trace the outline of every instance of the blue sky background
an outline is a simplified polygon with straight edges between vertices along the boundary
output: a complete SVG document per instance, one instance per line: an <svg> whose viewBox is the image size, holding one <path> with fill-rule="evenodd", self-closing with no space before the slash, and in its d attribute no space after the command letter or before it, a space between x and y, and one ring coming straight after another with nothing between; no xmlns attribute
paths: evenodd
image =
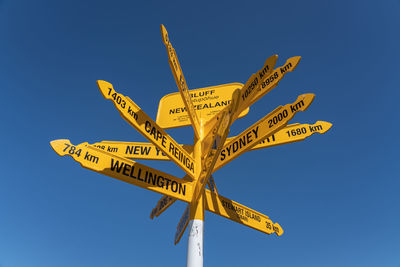
<svg viewBox="0 0 400 267"><path fill-rule="evenodd" d="M210 213L206 213L204 266L400 266L400 200L399 123L400 1L196 1L0 1L0 47L1 117L0 240L0 267L129 266L186 266L187 232L177 247L172 244L175 230L186 205L179 202L153 222L148 218L160 195L84 169L69 157L59 157L49 146L50 140L68 138L74 144L104 140L147 141L123 120L110 101L104 100L95 82L100 79L113 83L117 91L129 96L155 120L159 99L166 94L177 91L158 26L163 23L177 52L189 87L197 88L233 82L244 82L273 54L279 54L279 67L291 56L303 56L299 66L285 77L276 88L251 107L250 113L232 126L231 135L238 134L278 106L293 102L301 93L315 93L316 97L309 109L296 115L291 122L308 123L324 120L333 123L333 128L324 135L315 135L302 142L247 153L213 174L221 194L267 215L282 226L285 232L281 237L269 236ZM193 130L188 127L168 131L178 142L192 144ZM180 177L184 172L169 162L145 162L150 166Z"/></svg>

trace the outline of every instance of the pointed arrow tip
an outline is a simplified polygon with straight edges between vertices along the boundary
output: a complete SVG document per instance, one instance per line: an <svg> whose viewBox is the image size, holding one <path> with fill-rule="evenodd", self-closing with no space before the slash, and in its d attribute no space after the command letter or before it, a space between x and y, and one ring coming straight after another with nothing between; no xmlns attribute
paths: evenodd
<svg viewBox="0 0 400 267"><path fill-rule="evenodd" d="M66 139L57 139L59 140L54 140L50 142L50 144L53 150L60 156L64 156L66 153L62 150L65 150L65 146L67 145L71 146L70 140Z"/></svg>
<svg viewBox="0 0 400 267"><path fill-rule="evenodd" d="M322 125L322 131L321 129L320 133L323 134L329 130L331 129L329 128L331 128L333 124L328 122L322 121L317 121L316 124L318 124Z"/></svg>

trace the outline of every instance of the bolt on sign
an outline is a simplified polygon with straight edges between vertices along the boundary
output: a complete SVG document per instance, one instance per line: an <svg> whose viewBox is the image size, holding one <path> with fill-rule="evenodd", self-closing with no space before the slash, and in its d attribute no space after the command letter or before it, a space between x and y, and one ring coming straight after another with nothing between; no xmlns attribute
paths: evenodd
<svg viewBox="0 0 400 267"><path fill-rule="evenodd" d="M311 93L302 94L293 102L276 108L237 136L228 137L230 128L236 119L244 117L249 111L249 107L278 85L286 75L297 67L302 57L297 56L289 58L282 66L275 68L278 56L274 55L266 59L262 68L252 74L244 84L232 83L190 90L186 81L175 50L172 45L165 27L161 25L162 40L167 50L168 61L179 91L168 94L160 100L156 122L152 119L129 97L116 91L111 83L104 81L97 81L99 89L104 98L111 101L122 118L151 143L128 141L102 141L91 144L84 142L75 146L67 139L54 140L49 143L59 156L69 156L84 168L163 195L149 215L151 219L159 216L178 200L186 202L187 206L178 224L173 243L178 244L188 225L196 225L196 235L189 234L189 243L200 235L199 248L203 246L202 227L204 220L204 210L208 211L266 234L282 235L284 231L280 224L272 221L270 217L223 196L217 190L213 173L246 152L302 141L316 133L325 134L333 124L323 121L318 121L313 124L288 124L299 111L307 111L316 96ZM181 178L134 161L133 159L166 160L173 162L187 174ZM165 129L192 125L194 132L194 144L180 144L171 136L166 133ZM191 246L188 246L188 267L194 266L189 258ZM196 257L203 257L201 252Z"/></svg>

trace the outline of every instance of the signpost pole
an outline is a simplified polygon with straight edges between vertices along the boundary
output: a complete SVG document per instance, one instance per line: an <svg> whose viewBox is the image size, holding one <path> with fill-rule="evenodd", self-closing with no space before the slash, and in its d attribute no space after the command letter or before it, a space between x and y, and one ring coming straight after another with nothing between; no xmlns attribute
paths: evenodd
<svg viewBox="0 0 400 267"><path fill-rule="evenodd" d="M200 196L197 202L192 202L190 209L190 215L188 244L187 263L187 267L203 267L203 242L204 220L205 200L204 193L200 195ZM194 147L193 154L195 162L195 176L198 180L201 172L201 154L202 156L201 138L197 138L195 135L194 140Z"/></svg>

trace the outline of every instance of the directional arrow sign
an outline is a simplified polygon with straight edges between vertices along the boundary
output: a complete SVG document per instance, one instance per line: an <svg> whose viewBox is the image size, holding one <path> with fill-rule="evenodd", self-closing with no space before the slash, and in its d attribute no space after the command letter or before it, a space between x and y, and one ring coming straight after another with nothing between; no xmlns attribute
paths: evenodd
<svg viewBox="0 0 400 267"><path fill-rule="evenodd" d="M178 199L176 199L166 195L164 195L158 202L155 208L154 207L151 213L149 218L154 219L152 218L157 217L161 214L170 206Z"/></svg>
<svg viewBox="0 0 400 267"><path fill-rule="evenodd" d="M240 91L239 106L237 111L232 118L232 122L236 120L239 113L250 106L253 103L277 86L278 82L289 72L293 71L297 66L301 58L300 56L289 58L283 66L276 69L271 73L270 71L275 65L277 58L277 54L267 59L265 64L262 69L255 74L252 75ZM205 124L215 124L214 118Z"/></svg>
<svg viewBox="0 0 400 267"><path fill-rule="evenodd" d="M215 193L208 190L206 190L206 209L211 212L257 230L267 234L275 233L279 236L283 234L283 230L278 223L273 223L267 216L238 203Z"/></svg>
<svg viewBox="0 0 400 267"><path fill-rule="evenodd" d="M169 61L170 66L180 93L187 111L189 115L189 117L194 129L194 131L197 137L200 138L200 123L191 98L186 81L183 74L176 52L169 40L168 33L164 25L161 25L161 30L162 38L167 50Z"/></svg>
<svg viewBox="0 0 400 267"><path fill-rule="evenodd" d="M92 144L91 145L95 147L122 157L137 159L160 160L170 160L170 158L156 146L150 143L138 142L132 142L110 141L103 141ZM183 149L187 151L192 158L193 145L180 145Z"/></svg>
<svg viewBox="0 0 400 267"><path fill-rule="evenodd" d="M227 112L223 112L213 130L210 131L210 138L206 138L201 146L205 148L202 150L201 165L201 170L199 178L195 182L193 197L193 201L196 202L203 191L208 179L211 174L218 156L222 148L222 146L229 132L229 126L230 114Z"/></svg>
<svg viewBox="0 0 400 267"><path fill-rule="evenodd" d="M300 56L289 58L283 66L276 69L271 73L264 71L267 68L265 67L256 74L253 74L243 87L241 90L241 94L238 111L240 112L244 109L248 107L259 99L274 88L275 88L279 81L289 72L293 71L297 66L301 58ZM274 62L271 58L274 66L276 61L277 55Z"/></svg>
<svg viewBox="0 0 400 267"><path fill-rule="evenodd" d="M153 209L150 215L150 218L153 219L154 217L158 217L160 215L169 207L176 201L176 199L169 196L165 195L158 201L156 207L154 208ZM212 174L209 178L209 185L212 192L218 194ZM190 177L186 176L182 178L185 179L183 180L189 181Z"/></svg>
<svg viewBox="0 0 400 267"><path fill-rule="evenodd" d="M193 193L191 183L168 174L128 159L116 156L112 154L90 146L87 144L80 144L76 146L72 145L69 140L62 139L50 142L52 147L58 155L62 156L69 155L76 161L80 163L82 167L140 187L159 193L173 197L186 202L191 202Z"/></svg>
<svg viewBox="0 0 400 267"><path fill-rule="evenodd" d="M319 133L322 134L326 132L331 128L332 124L328 122L318 121L314 125L306 124L298 124L298 123L289 125L261 141L248 151L280 145L301 141L302 141L309 137L315 133ZM107 141L103 141L93 144L93 146L122 157L136 159L159 160L169 160L169 158L156 147L152 144L148 143L128 142ZM193 145L182 145L183 148L191 154L193 150ZM237 137L228 137L225 143L226 144ZM224 163L221 167L225 165Z"/></svg>
<svg viewBox="0 0 400 267"><path fill-rule="evenodd" d="M111 84L105 81L97 81L100 90L104 97L111 100L119 111L122 117L151 142L155 145L188 174L192 177L194 177L194 161L187 151L186 151L145 113L133 102L130 98L116 92Z"/></svg>
<svg viewBox="0 0 400 267"><path fill-rule="evenodd" d="M197 89L189 90L195 110L200 120L205 121L209 120L223 109L230 104L233 91L242 88L244 84L238 83L228 83L230 84L219 85ZM192 125L181 96L179 92L165 95L159 102L156 123L165 129ZM248 114L249 108L247 108L239 114L238 118L241 118Z"/></svg>
<svg viewBox="0 0 400 267"><path fill-rule="evenodd" d="M283 234L283 231L280 225L271 221L268 216L251 209L241 204L220 195L207 189L205 191L206 210L213 213L262 232L268 234L275 233L279 236ZM157 217L177 200L168 196L163 196L160 200L152 212L151 218ZM180 223L180 225L185 225Z"/></svg>
<svg viewBox="0 0 400 267"><path fill-rule="evenodd" d="M233 94L232 101L227 110L226 110L216 116L220 116L217 122L211 130L204 130L208 133L202 141L201 171L199 176L194 187L193 197L192 201L196 202L204 191L205 185L206 185L211 174L213 172L214 166L224 144L229 132L229 128L232 123L232 119L234 115L238 109L238 99L240 95L240 91L236 90Z"/></svg>
<svg viewBox="0 0 400 267"><path fill-rule="evenodd" d="M189 221L190 209L190 203L188 203L186 208L183 214L177 227L177 231L175 235L174 244L176 245L180 240L187 227Z"/></svg>
<svg viewBox="0 0 400 267"><path fill-rule="evenodd" d="M314 125L306 124L295 124L289 125L281 130L270 136L265 139L253 147L252 150L264 148L296 142L304 140L309 137L315 133L323 134L331 128L332 124L328 122L322 121L317 121Z"/></svg>
<svg viewBox="0 0 400 267"><path fill-rule="evenodd" d="M215 165L214 170L215 171L232 160L236 158L244 152L249 150L261 141L278 131L286 126L289 120L291 120L298 111L305 111L312 102L315 96L314 94L305 94L299 96L297 100L293 103L278 107L273 111L226 144L223 147Z"/></svg>
<svg viewBox="0 0 400 267"><path fill-rule="evenodd" d="M264 148L296 142L301 141L315 133L319 133L322 134L326 132L331 128L332 124L328 122L321 121L317 121L314 125L306 124L295 124L289 125L281 130L270 136L266 138L255 146L250 149L253 150ZM159 216L163 212L177 200L168 196L164 196L164 197L160 199L156 207L153 209L151 217L153 219L154 216ZM214 183L211 175L209 179L210 189L218 194ZM219 167L224 166L227 162L220 164ZM228 143L236 137L228 139ZM215 191L212 188L213 186L210 184L214 184Z"/></svg>

